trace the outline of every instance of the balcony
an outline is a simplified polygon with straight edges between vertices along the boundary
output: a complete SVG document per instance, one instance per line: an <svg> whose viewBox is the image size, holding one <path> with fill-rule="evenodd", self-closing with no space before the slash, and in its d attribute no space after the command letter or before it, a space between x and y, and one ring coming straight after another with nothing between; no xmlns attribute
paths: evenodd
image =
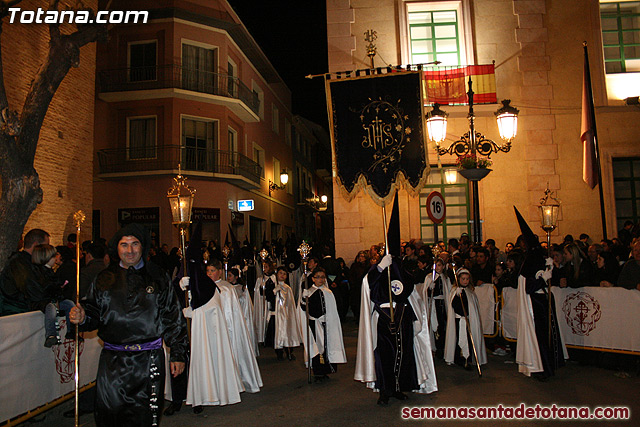
<svg viewBox="0 0 640 427"><path fill-rule="evenodd" d="M261 169L260 165L247 157L237 152L190 147L180 146L159 146L153 147L114 149L106 149L97 151L99 168L98 177L105 179L147 175L173 174L179 163L183 170L188 175L225 180L246 189L260 188Z"/></svg>
<svg viewBox="0 0 640 427"><path fill-rule="evenodd" d="M107 102L118 102L160 98L175 97L226 106L245 122L255 122L259 121L260 102L256 93L251 90L237 78L226 74L186 68L178 65L165 65L159 66L105 70L98 73L99 91L99 98Z"/></svg>

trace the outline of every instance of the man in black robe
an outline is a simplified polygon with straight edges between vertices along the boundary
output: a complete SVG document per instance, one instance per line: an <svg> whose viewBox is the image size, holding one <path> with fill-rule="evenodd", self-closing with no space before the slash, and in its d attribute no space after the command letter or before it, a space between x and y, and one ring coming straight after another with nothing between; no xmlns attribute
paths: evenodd
<svg viewBox="0 0 640 427"><path fill-rule="evenodd" d="M419 389L414 352L414 335L413 322L417 319L408 299L414 288L413 280L408 272L403 270L399 259L386 255L377 267L370 270L367 276L373 308L379 315L377 325L377 345L374 350L376 379L376 389L380 390L378 404L387 405L390 396L405 401L407 397L403 392ZM390 268L394 307L394 322L391 321L389 306L389 284L386 268Z"/></svg>
<svg viewBox="0 0 640 427"><path fill-rule="evenodd" d="M86 331L98 329L98 336L105 342L99 362L96 384L95 420L98 426L153 426L158 424L164 400L165 367L162 341L171 349L170 369L172 375L177 376L183 371L188 342L186 326L175 292L165 271L145 259L151 242L148 232L139 224L130 224L123 228L111 239L109 246L114 262L99 274L90 288L85 302L71 310L70 320Z"/></svg>
<svg viewBox="0 0 640 427"><path fill-rule="evenodd" d="M547 282L552 277L552 272L547 264L545 251L541 246L538 239L516 208L515 210L526 248L525 258L520 271L520 280L524 279L525 292L530 298L536 337L543 369L543 372L533 372L538 379L543 380L553 375L558 368L565 365L563 346L560 334L554 299ZM517 362L519 357L517 353Z"/></svg>

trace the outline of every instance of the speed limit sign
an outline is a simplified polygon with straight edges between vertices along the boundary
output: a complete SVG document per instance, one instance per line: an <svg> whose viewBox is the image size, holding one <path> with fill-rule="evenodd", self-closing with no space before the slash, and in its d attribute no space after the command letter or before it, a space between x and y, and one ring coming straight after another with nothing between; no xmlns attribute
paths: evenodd
<svg viewBox="0 0 640 427"><path fill-rule="evenodd" d="M435 224L439 224L443 222L445 218L446 211L446 207L444 199L441 193L434 191L429 194L427 199L426 204L427 213L429 217Z"/></svg>

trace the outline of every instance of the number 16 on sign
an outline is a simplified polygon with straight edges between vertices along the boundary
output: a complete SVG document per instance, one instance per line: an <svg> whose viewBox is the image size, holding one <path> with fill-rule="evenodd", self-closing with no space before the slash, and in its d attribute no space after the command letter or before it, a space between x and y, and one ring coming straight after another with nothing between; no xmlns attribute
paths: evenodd
<svg viewBox="0 0 640 427"><path fill-rule="evenodd" d="M446 207L444 199L441 193L436 191L432 191L429 195L426 201L426 207L427 213L429 217L434 224L434 239L436 244L439 240L438 235L438 224L440 224L444 221L446 212Z"/></svg>

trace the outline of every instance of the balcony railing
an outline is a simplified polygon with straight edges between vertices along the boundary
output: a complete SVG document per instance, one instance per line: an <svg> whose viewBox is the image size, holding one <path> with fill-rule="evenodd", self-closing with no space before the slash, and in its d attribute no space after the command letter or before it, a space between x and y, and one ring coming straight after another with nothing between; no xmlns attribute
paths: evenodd
<svg viewBox="0 0 640 427"><path fill-rule="evenodd" d="M152 147L98 150L99 174L112 174L172 170L180 163L183 171L189 171L206 172L241 176L255 183L259 183L261 175L261 166L244 155L236 152L181 146L160 146Z"/></svg>
<svg viewBox="0 0 640 427"><path fill-rule="evenodd" d="M159 66L104 70L98 74L100 92L116 92L173 88L181 89L238 99L245 103L254 113L259 114L260 102L258 96L236 77L221 73L215 73L202 70L187 68L172 64Z"/></svg>

